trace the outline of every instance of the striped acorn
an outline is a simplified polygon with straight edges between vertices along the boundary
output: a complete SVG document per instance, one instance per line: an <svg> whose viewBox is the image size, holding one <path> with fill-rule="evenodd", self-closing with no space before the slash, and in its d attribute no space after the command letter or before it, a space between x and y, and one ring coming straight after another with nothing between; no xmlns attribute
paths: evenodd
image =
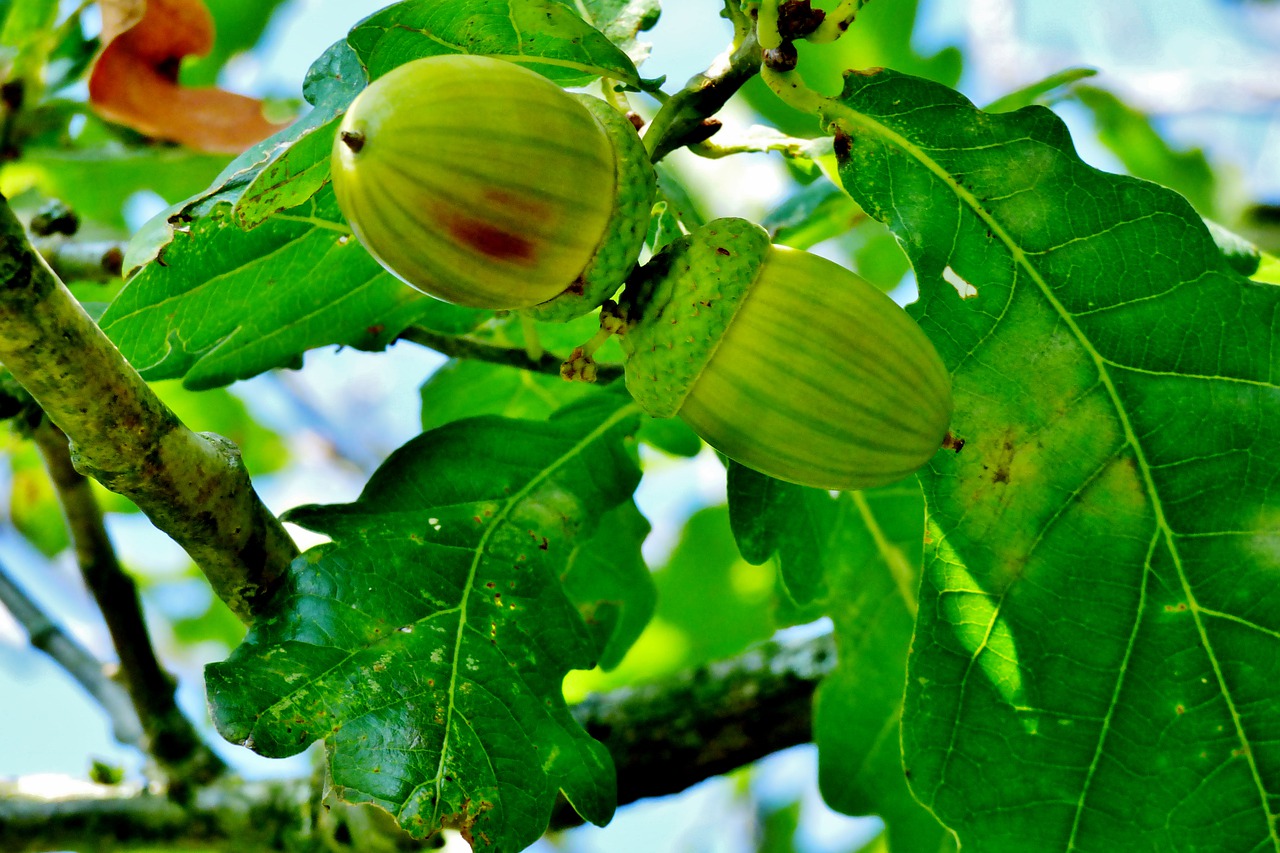
<svg viewBox="0 0 1280 853"><path fill-rule="evenodd" d="M710 444L734 460L776 478L803 485L836 490L861 489L894 482L918 469L937 451L945 436L952 409L949 376L932 344L908 314L873 285L838 264L806 252L772 245L763 229L742 219L719 219L675 242L634 275L621 301L627 388L646 411L660 418L678 414Z"/></svg>
<svg viewBox="0 0 1280 853"><path fill-rule="evenodd" d="M536 73L506 61L481 56L447 55L421 59L399 66L370 84L350 106L334 142L331 174L340 207L363 245L391 272L414 287L448 302L488 309L529 309L536 319L563 320L588 312L612 294L635 264L645 236L655 187L655 175L633 125L600 99L570 94Z"/></svg>

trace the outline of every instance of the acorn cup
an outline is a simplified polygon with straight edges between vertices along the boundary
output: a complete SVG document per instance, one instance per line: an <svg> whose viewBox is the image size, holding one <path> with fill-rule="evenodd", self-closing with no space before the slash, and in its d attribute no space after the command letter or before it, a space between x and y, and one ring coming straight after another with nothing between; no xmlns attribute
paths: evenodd
<svg viewBox="0 0 1280 853"><path fill-rule="evenodd" d="M681 416L701 437L730 458L773 477L806 486L837 490L861 489L895 482L920 468L942 445L952 411L949 376L939 356L919 326L883 292L842 266L807 252L771 245L765 230L742 219L719 219L672 244L632 277L619 305L627 387L644 410L657 417Z"/></svg>
<svg viewBox="0 0 1280 853"><path fill-rule="evenodd" d="M637 261L646 233L657 179L633 124L606 103L590 96L571 95L538 74L505 60L457 54L419 59L397 67L369 85L350 106L335 139L330 168L339 205L361 243L393 274L417 289L455 304L492 309L527 309L535 319L562 321L591 311L615 292Z"/></svg>

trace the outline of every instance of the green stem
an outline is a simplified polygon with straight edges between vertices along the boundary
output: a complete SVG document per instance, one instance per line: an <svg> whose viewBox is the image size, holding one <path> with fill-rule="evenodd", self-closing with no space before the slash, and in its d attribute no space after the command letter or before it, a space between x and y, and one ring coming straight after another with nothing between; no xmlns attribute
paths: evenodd
<svg viewBox="0 0 1280 853"><path fill-rule="evenodd" d="M444 334L420 327L410 327L400 334L399 338L437 351L453 358L477 360L555 376L559 376L563 360L553 354L544 352L539 359L534 360L522 349L491 344L466 337ZM622 365L606 364L599 366L599 382L606 383L623 377Z"/></svg>
<svg viewBox="0 0 1280 853"><path fill-rule="evenodd" d="M779 0L762 0L759 9L757 20L757 37L762 50L773 50L779 48L782 44L783 40L779 31Z"/></svg>
<svg viewBox="0 0 1280 853"><path fill-rule="evenodd" d="M831 100L808 88L800 74L795 71L776 71L766 66L761 68L762 79L783 102L800 111L808 114L819 115Z"/></svg>
<svg viewBox="0 0 1280 853"><path fill-rule="evenodd" d="M828 13L824 20L814 32L805 37L812 43L827 43L836 41L848 28L855 18L857 13L869 0L842 0L834 9Z"/></svg>

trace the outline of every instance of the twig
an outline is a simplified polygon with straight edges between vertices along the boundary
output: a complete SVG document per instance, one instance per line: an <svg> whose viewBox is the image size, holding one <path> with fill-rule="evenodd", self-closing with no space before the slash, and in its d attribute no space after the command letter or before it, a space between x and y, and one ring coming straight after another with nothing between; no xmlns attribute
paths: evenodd
<svg viewBox="0 0 1280 853"><path fill-rule="evenodd" d="M643 139L655 164L677 148L706 141L720 126L712 117L759 69L762 59L761 49L754 33L747 33L706 71L691 78L682 89L664 103L650 123Z"/></svg>
<svg viewBox="0 0 1280 853"><path fill-rule="evenodd" d="M222 761L211 751L175 702L176 682L159 664L145 622L135 583L121 567L104 525L102 514L88 480L73 468L66 436L46 418L31 433L43 457L62 506L82 576L102 612L119 659L122 679L147 735L147 748L174 781L204 783L226 770Z"/></svg>
<svg viewBox="0 0 1280 853"><path fill-rule="evenodd" d="M400 334L398 338L430 348L453 358L472 359L551 375L559 376L563 359L551 353L543 352L540 359L533 359L525 350L491 344L466 337L444 334L420 327L410 327ZM597 380L598 384L607 384L623 376L623 366L613 364L601 364L598 368Z"/></svg>
<svg viewBox="0 0 1280 853"><path fill-rule="evenodd" d="M72 458L75 468L134 501L157 527L179 543L203 570L218 595L247 623L281 580L298 550L280 523L258 499L234 444L216 435L193 433L164 405L84 311L32 247L8 204L0 201L0 360L72 442Z"/></svg>
<svg viewBox="0 0 1280 853"><path fill-rule="evenodd" d="M102 707L111 721L113 737L121 743L141 748L143 729L128 695L123 688L105 674L103 664L49 618L12 579L4 567L0 565L0 601L29 634L31 645L49 656L72 676Z"/></svg>
<svg viewBox="0 0 1280 853"><path fill-rule="evenodd" d="M835 663L834 642L830 635L802 642L766 644L737 658L704 666L662 684L620 690L590 698L572 709L577 720L608 746L618 770L620 805L645 797L675 794L693 784L810 739L812 692ZM104 789L97 795L59 801L11 795L0 782L0 849L14 853L59 849L106 851L125 847L118 839L175 845L191 842L214 847L233 841L239 850L253 849L265 839L314 840L317 826L309 812L310 783L306 779L248 785L229 778L203 790L185 810L141 792ZM564 828L581 822L564 802L552 818L553 827ZM353 842L349 849L375 849L367 840L364 846ZM387 839L390 830L372 827ZM334 814L342 808L330 801Z"/></svg>
<svg viewBox="0 0 1280 853"><path fill-rule="evenodd" d="M117 281L121 279L124 256L124 244L113 241L98 241L88 242L55 238L35 240L35 246L56 275L64 281L88 281L104 283Z"/></svg>

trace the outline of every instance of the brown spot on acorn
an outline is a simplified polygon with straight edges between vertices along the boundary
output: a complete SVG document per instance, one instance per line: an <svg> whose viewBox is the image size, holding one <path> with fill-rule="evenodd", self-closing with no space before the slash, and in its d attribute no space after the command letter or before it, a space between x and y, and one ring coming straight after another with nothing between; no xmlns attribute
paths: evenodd
<svg viewBox="0 0 1280 853"><path fill-rule="evenodd" d="M460 215L456 215L444 220L447 231L461 243L488 257L503 261L513 261L525 265L532 265L536 257L536 251L534 243L523 235L510 232L484 221Z"/></svg>

